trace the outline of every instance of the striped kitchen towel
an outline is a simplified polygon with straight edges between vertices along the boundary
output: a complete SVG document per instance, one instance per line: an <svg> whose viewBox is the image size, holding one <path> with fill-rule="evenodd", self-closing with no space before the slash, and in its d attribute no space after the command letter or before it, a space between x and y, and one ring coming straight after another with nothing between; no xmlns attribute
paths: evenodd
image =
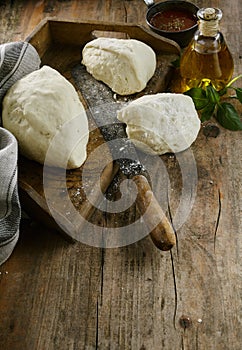
<svg viewBox="0 0 242 350"><path fill-rule="evenodd" d="M12 252L18 240L19 234L19 227L21 214L21 210L18 196L17 179L17 154L18 150L16 138L7 130L1 127L2 122L0 113L0 265L8 259ZM20 79L35 70L39 69L41 61L36 49L32 45L27 42L20 41L7 43L0 45L0 106L5 95L11 86Z"/></svg>
<svg viewBox="0 0 242 350"><path fill-rule="evenodd" d="M39 56L36 50L30 43L22 41L17 42L13 42L2 44L0 46L0 104L1 104L5 94L12 85L18 80L35 70L39 69L41 61ZM0 120L0 125L2 125L1 122Z"/></svg>
<svg viewBox="0 0 242 350"><path fill-rule="evenodd" d="M0 127L0 265L8 259L12 252L17 242L19 235L19 228L21 212L18 195L17 184L17 142L14 136L10 132L5 129Z"/></svg>

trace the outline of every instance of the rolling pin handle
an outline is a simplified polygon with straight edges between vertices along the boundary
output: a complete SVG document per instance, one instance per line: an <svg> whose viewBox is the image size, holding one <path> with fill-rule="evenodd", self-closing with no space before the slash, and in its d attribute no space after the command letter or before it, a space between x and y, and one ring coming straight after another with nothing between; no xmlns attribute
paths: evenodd
<svg viewBox="0 0 242 350"><path fill-rule="evenodd" d="M147 226L150 231L150 236L153 242L158 249L165 251L170 250L176 243L176 237L173 228L159 204L155 197L147 180L143 175L137 175L132 178L136 185L138 193L137 194L136 203L140 213L142 215ZM154 223L158 224L154 227Z"/></svg>

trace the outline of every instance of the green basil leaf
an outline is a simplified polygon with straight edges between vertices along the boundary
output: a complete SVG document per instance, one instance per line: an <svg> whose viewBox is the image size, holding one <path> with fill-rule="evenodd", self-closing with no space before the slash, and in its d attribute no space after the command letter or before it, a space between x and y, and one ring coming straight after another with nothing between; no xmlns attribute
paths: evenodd
<svg viewBox="0 0 242 350"><path fill-rule="evenodd" d="M211 103L218 103L220 99L220 95L219 94L213 87L214 86L207 86L206 89L206 95L208 99Z"/></svg>
<svg viewBox="0 0 242 350"><path fill-rule="evenodd" d="M236 94L239 101L242 103L242 88L236 88L235 91L236 89Z"/></svg>
<svg viewBox="0 0 242 350"><path fill-rule="evenodd" d="M184 94L189 96L192 97L194 104L196 109L199 110L203 109L209 102L208 97L207 99L206 92L201 88L191 88L191 89L185 92Z"/></svg>
<svg viewBox="0 0 242 350"><path fill-rule="evenodd" d="M222 102L218 107L216 118L218 121L224 128L235 131L238 130L242 130L242 123L238 114L233 105L227 102Z"/></svg>
<svg viewBox="0 0 242 350"><path fill-rule="evenodd" d="M210 119L213 115L215 108L216 104L215 103L211 103L209 104L202 110L201 115L201 122L204 122Z"/></svg>

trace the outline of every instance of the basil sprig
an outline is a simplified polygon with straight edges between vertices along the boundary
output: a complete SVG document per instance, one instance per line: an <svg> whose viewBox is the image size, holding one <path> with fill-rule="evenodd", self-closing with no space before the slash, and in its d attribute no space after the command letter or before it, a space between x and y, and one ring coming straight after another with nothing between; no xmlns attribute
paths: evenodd
<svg viewBox="0 0 242 350"><path fill-rule="evenodd" d="M230 81L223 90L217 91L214 87L210 85L205 88L192 88L184 93L185 95L189 95L193 100L196 109L200 111L201 121L202 122L209 120L213 115L217 121L225 128L233 131L242 130L242 123L241 118L232 103L223 101L224 97L237 100L242 104L242 89L232 86L235 81L242 77L240 74L239 76ZM228 89L232 89L235 91L235 95L226 96Z"/></svg>

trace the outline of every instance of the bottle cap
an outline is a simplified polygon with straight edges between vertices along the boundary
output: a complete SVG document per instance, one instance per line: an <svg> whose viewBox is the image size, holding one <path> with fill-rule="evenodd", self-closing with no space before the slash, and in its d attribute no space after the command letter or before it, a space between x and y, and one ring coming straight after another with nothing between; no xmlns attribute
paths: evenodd
<svg viewBox="0 0 242 350"><path fill-rule="evenodd" d="M222 11L220 9L216 8L201 8L200 10L199 8L197 15L200 20L211 21L217 20L219 21L222 17Z"/></svg>
<svg viewBox="0 0 242 350"><path fill-rule="evenodd" d="M216 15L215 9L213 8L205 8L204 12L203 17L205 20L209 20L216 19L217 16Z"/></svg>

